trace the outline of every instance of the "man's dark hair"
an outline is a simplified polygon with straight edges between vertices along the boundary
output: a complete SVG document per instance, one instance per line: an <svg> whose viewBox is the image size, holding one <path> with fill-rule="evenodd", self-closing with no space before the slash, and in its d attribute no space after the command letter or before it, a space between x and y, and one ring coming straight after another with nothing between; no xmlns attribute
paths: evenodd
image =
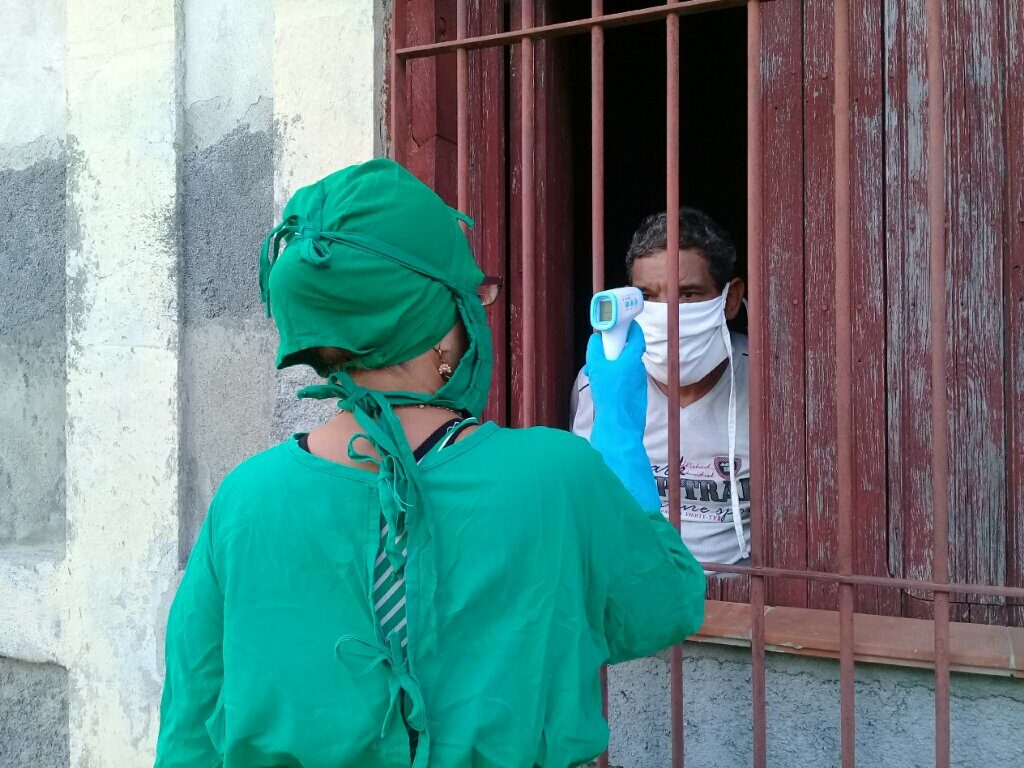
<svg viewBox="0 0 1024 768"><path fill-rule="evenodd" d="M703 211L688 207L681 207L679 211L679 250L698 249L707 262L710 273L718 289L723 290L728 282L735 277L736 261L736 250L730 234ZM631 275L633 263L637 260L667 249L667 215L663 212L645 217L635 232L628 250L626 260L627 275Z"/></svg>

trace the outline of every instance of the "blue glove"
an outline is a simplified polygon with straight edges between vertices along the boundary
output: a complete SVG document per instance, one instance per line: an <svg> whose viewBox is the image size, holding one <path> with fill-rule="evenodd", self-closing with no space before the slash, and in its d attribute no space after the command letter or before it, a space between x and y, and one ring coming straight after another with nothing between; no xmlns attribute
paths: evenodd
<svg viewBox="0 0 1024 768"><path fill-rule="evenodd" d="M626 344L618 358L614 360L606 359L600 334L594 333L588 342L585 372L589 379L595 415L590 440L593 447L600 452L608 465L645 511L660 511L661 504L653 474L643 441L646 424L647 402L647 374L641 359L646 346L641 328L634 320L629 327Z"/></svg>

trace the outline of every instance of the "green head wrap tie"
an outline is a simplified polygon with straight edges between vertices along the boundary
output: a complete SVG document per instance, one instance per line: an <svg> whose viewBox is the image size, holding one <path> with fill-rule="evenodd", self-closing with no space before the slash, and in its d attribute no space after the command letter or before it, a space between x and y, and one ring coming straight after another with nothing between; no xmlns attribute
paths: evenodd
<svg viewBox="0 0 1024 768"><path fill-rule="evenodd" d="M382 513L389 526L384 549L393 567L401 568L405 561L399 540L408 529L411 539L421 541L430 536L430 518L423 513L423 498L416 460L392 407L399 405L436 405L481 416L489 390L492 364L491 337L476 289L483 280L458 221L470 220L447 206L436 194L398 164L383 158L337 172L296 192L285 207L282 222L268 234L261 251L259 277L262 298L279 331L278 368L310 362L310 349L335 346L353 355L345 370L331 374L325 383L301 389L298 397L337 398L339 407L352 412L363 431L351 439L347 453L353 460L371 462L378 468L377 487ZM347 371L400 364L434 347L461 318L467 332L468 348L448 380L437 393L373 391L357 385ZM414 701L421 698L411 671L399 679ZM435 585L422 582L434 569L424 569L418 588L421 594L431 594ZM376 457L358 452L354 444L363 438L375 449ZM409 630L412 637L414 614L409 610ZM399 659L389 659L389 666L402 665ZM421 741L422 756L429 748Z"/></svg>

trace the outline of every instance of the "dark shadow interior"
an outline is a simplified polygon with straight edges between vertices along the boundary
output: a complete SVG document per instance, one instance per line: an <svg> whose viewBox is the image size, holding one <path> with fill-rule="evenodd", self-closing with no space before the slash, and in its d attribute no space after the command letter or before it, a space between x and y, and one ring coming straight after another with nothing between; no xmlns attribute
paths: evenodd
<svg viewBox="0 0 1024 768"><path fill-rule="evenodd" d="M680 33L680 203L703 209L732 233L738 249L740 277L746 275L746 18L744 8L681 16ZM658 21L610 29L605 32L605 286L610 287L625 285L624 257L633 232L645 216L665 209L666 54L664 22ZM591 294L590 35L575 35L563 40L571 49L571 96L570 113L572 144L574 263L574 363L582 365L589 328L588 307ZM648 6L648 1L607 0L606 14ZM588 15L589 3L565 2L565 19Z"/></svg>

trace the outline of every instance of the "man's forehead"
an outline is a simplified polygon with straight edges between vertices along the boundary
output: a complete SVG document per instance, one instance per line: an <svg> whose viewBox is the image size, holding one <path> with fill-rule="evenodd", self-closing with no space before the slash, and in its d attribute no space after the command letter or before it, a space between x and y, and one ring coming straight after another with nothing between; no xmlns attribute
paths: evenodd
<svg viewBox="0 0 1024 768"><path fill-rule="evenodd" d="M680 284L705 285L713 285L714 281L709 269L707 260L699 249L690 248L679 250L679 278ZM635 284L667 281L669 264L666 251L660 250L646 257L639 258L634 261L632 268L632 281Z"/></svg>

